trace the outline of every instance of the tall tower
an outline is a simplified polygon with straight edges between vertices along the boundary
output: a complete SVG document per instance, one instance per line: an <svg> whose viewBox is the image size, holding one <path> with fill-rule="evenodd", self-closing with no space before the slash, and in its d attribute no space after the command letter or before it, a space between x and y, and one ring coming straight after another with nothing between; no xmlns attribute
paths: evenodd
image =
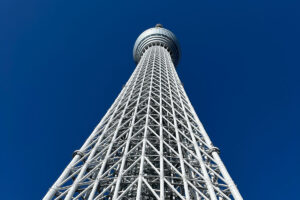
<svg viewBox="0 0 300 200"><path fill-rule="evenodd" d="M78 200L111 199L148 199L210 199L214 200L233 199L241 200L242 198L219 156L219 149L213 145L190 102L175 69L180 57L180 49L178 41L173 33L159 25L143 32L137 39L134 46L133 55L137 66L132 75L111 107L80 149L75 151L72 160L45 196L43 200L55 199Z"/></svg>

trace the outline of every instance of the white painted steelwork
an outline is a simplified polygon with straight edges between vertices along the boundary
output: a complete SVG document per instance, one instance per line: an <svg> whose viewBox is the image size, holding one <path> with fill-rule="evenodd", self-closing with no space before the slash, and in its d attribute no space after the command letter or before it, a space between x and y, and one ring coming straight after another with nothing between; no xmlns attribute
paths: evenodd
<svg viewBox="0 0 300 200"><path fill-rule="evenodd" d="M80 149L74 152L73 159L45 196L44 200L57 199L65 199L70 200L81 199L85 200L108 199L208 199L216 200L231 199L243 200L219 156L219 149L213 146L186 94L175 69L179 60L180 52L179 44L174 34L159 25L142 33L137 40L134 49L134 58L138 65L118 97L96 128Z"/></svg>

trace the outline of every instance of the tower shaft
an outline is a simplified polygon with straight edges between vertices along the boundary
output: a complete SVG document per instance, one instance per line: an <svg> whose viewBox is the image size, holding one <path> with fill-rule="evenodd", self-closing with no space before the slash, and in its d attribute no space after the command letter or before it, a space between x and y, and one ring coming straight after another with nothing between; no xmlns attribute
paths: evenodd
<svg viewBox="0 0 300 200"><path fill-rule="evenodd" d="M146 47L132 75L111 107L90 136L79 150L75 151L73 159L45 196L43 200L54 199L90 199L212 199L243 199L227 171L219 156L217 148L213 146L207 134L197 116L186 94L173 64L174 60L169 49L161 44L156 44Z"/></svg>

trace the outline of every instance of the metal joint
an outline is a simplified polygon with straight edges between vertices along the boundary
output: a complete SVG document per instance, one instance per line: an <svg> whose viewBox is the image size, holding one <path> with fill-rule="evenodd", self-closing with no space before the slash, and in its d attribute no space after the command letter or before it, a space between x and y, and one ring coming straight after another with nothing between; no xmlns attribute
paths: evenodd
<svg viewBox="0 0 300 200"><path fill-rule="evenodd" d="M83 152L79 150L75 150L72 155L73 159L76 155L78 155L82 158L84 155L84 153Z"/></svg>
<svg viewBox="0 0 300 200"><path fill-rule="evenodd" d="M213 146L209 151L209 154L213 154L211 153L216 152L219 154L220 154L220 151L218 147Z"/></svg>

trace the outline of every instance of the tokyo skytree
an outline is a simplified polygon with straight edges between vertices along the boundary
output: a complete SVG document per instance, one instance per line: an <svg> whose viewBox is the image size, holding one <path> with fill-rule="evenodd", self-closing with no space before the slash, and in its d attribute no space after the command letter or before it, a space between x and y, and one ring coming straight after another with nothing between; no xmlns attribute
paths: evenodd
<svg viewBox="0 0 300 200"><path fill-rule="evenodd" d="M62 199L69 200L108 200L131 199L141 200L168 199L172 200L183 199L206 199L219 200L232 199L241 200L242 197L219 156L219 149L213 145L188 98L175 68L178 64L181 55L179 43L174 34L159 24L143 32L136 40L133 51L133 56L137 65L133 73L114 102L100 122L79 150L74 151L72 159L57 180L49 190L43 199L48 200L53 199L58 200Z"/></svg>

